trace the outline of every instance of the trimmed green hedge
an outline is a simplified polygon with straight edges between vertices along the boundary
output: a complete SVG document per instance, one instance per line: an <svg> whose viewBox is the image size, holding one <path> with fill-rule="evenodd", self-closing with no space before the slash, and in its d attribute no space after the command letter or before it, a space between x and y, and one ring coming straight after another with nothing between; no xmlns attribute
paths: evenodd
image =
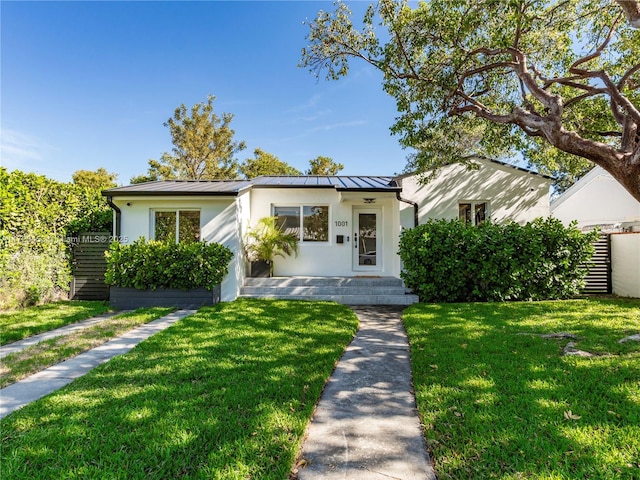
<svg viewBox="0 0 640 480"><path fill-rule="evenodd" d="M566 227L557 219L549 218L545 219L539 218L522 226L516 223L498 224L487 223L477 226L470 226L456 220L432 220L425 224L402 232L400 242L400 255L404 265L404 271L401 275L407 287L413 290L423 302L456 302L479 301L533 300L569 298L578 294L583 286L586 270L585 265L590 262L593 251L592 243L598 235L596 231L586 234L581 232L573 225Z"/></svg>
<svg viewBox="0 0 640 480"><path fill-rule="evenodd" d="M192 242L188 243L174 243L154 241L147 241L142 237L130 245L124 245L114 242L105 254L107 260L106 283L118 287L142 289L173 288L186 290L197 288L211 289L222 281L228 272L228 265L234 254L225 246L215 243Z"/></svg>

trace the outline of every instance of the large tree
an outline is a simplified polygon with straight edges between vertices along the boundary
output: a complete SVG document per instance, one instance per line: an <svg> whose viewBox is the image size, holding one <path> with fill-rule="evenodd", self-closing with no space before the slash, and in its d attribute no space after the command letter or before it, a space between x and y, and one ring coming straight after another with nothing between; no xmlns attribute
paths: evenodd
<svg viewBox="0 0 640 480"><path fill-rule="evenodd" d="M239 169L246 179L250 179L264 175L300 175L300 171L286 163L280 160L273 154L266 152L259 148L254 149L254 158L248 158L240 165Z"/></svg>
<svg viewBox="0 0 640 480"><path fill-rule="evenodd" d="M234 155L246 148L245 141L234 141L234 130L229 127L234 115L223 112L220 117L214 112L213 105L215 97L209 95L206 102L199 103L189 109L183 104L176 108L173 116L163 124L169 128L173 145L172 154L165 152L159 160L149 160L149 169L147 174L132 178L131 183L137 183L153 180L180 179L199 180L225 179L236 178L238 174L238 163Z"/></svg>
<svg viewBox="0 0 640 480"><path fill-rule="evenodd" d="M116 181L118 175L116 173L108 172L105 168L101 167L94 171L88 170L78 170L73 173L72 178L74 184L94 190L103 190L117 186Z"/></svg>
<svg viewBox="0 0 640 480"><path fill-rule="evenodd" d="M339 1L334 12L320 12L310 26L309 45L303 50L301 64L317 74L324 70L328 78L335 79L348 74L349 58L362 59L382 71L384 91L396 98L399 115L392 128L404 146L415 148L417 153L410 158L408 168L417 170L428 176L444 164L457 161L471 165L478 156L508 157L518 151L543 172L559 175L569 182L595 164L602 166L640 202L640 23L640 9L638 0L428 0L412 8L404 0L382 0L367 10L361 30L352 25L350 10Z"/></svg>
<svg viewBox="0 0 640 480"><path fill-rule="evenodd" d="M332 158L324 156L319 156L309 161L310 167L305 174L312 175L336 175L340 171L344 169L344 165L339 163L334 162Z"/></svg>

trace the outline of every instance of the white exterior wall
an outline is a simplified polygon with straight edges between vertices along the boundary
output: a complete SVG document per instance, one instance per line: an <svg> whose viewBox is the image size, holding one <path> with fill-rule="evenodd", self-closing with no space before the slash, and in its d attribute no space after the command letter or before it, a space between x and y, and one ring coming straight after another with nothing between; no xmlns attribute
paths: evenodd
<svg viewBox="0 0 640 480"><path fill-rule="evenodd" d="M299 255L284 258L276 257L274 261L274 276L346 276L365 275L398 276L400 272L400 262L397 254L399 237L399 218L398 203L394 194L389 193L349 192L341 193L332 188L299 189L295 188L254 188L251 192L250 208L251 226L255 225L261 218L273 215L272 206L329 205L329 241L320 243L310 242L299 242ZM357 251L353 242L354 234L353 207L378 209L382 216L380 223L382 239L382 252L378 252L378 262L377 269L355 270L352 265L353 254ZM375 203L364 205L363 197L376 198ZM336 235L344 235L345 244L336 243Z"/></svg>
<svg viewBox="0 0 640 480"><path fill-rule="evenodd" d="M551 203L552 215L567 225L575 219L578 223L578 228L585 228L598 225L607 230L619 228L620 224L640 222L640 203L605 170L597 166L560 196Z"/></svg>
<svg viewBox="0 0 640 480"><path fill-rule="evenodd" d="M241 202L235 198L197 197L183 197L169 196L167 197L117 197L113 199L114 204L121 210L121 235L123 243L129 244L141 237L149 239L153 238L152 223L153 210L171 210L192 209L200 211L200 222L202 241L220 243L231 249L234 253L234 257L229 266L229 273L221 283L221 300L226 301L236 299L243 277L244 262L241 256L235 252L241 252L238 219L237 211Z"/></svg>
<svg viewBox="0 0 640 480"><path fill-rule="evenodd" d="M425 185L420 184L416 175L402 177L402 197L419 203L419 224L425 223L428 219L458 219L458 203L466 201L489 201L489 215L492 221L500 223L510 220L523 224L538 217L546 217L550 216L549 195L551 180L542 176L490 161L479 160L479 170L467 170L465 166L458 164L450 165L442 168L435 178ZM406 228L413 227L413 206L401 202L401 225Z"/></svg>
<svg viewBox="0 0 640 480"><path fill-rule="evenodd" d="M244 253L244 236L250 223L251 213L251 192L247 191L238 196L236 201L237 209L237 215L235 220L237 229L238 249L234 250L235 260L235 272L237 284L236 298L240 291L240 288L244 283L245 278L250 274L249 267L246 261ZM230 269L230 274L232 273Z"/></svg>
<svg viewBox="0 0 640 480"><path fill-rule="evenodd" d="M640 298L640 233L622 233L618 234L611 234L612 288L614 294L625 297L631 297Z"/></svg>

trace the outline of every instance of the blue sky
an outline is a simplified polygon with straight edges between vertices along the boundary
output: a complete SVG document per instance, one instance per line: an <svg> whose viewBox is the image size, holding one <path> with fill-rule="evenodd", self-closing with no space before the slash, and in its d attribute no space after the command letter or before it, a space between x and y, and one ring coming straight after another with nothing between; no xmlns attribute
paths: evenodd
<svg viewBox="0 0 640 480"><path fill-rule="evenodd" d="M381 74L361 62L353 62L349 76L338 81L317 80L309 71L297 67L308 29L302 21L314 19L319 9L333 10L331 1L92 2L1 2L1 165L11 170L33 171L61 181L70 181L74 170L104 168L118 174L118 183L127 185L131 177L147 172L147 160L172 149L169 132L163 124L181 103L189 107L206 100L208 94L216 95L215 112L234 113L235 140L245 140L248 148L238 155L240 161L253 156L253 149L260 148L303 171L317 155L328 156L345 165L344 174L388 175L403 171L407 154L388 130L396 115L395 101L381 90ZM368 2L350 2L355 18L360 20Z"/></svg>

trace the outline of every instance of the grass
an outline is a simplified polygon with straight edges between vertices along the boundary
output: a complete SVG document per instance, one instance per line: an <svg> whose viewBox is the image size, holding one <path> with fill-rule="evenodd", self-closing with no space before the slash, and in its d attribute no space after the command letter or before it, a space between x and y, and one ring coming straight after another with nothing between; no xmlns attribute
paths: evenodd
<svg viewBox="0 0 640 480"><path fill-rule="evenodd" d="M0 313L0 345L14 342L41 333L89 318L110 311L109 305L105 302L97 301L59 301L40 306L31 307L20 310Z"/></svg>
<svg viewBox="0 0 640 480"><path fill-rule="evenodd" d="M0 388L3 388L30 375L98 346L117 336L122 334L136 327L166 315L175 309L172 308L143 308L135 311L115 316L98 324L70 334L43 341L17 352L4 357L0 366Z"/></svg>
<svg viewBox="0 0 640 480"><path fill-rule="evenodd" d="M640 479L640 342L617 343L619 339L640 332L640 301L590 299L558 302L419 305L406 309L404 319L410 339L415 391L428 445L439 479L573 479L577 478ZM590 359L562 355L568 339L544 339L537 334L569 332L577 335L576 348L598 354Z"/></svg>
<svg viewBox="0 0 640 480"><path fill-rule="evenodd" d="M181 477L199 479L284 479L288 477L308 422L325 383L356 329L358 319L347 307L330 303L246 299L205 308L140 344L128 354L115 358L59 391L27 406L2 420L2 445L0 450L3 479L97 478L160 479Z"/></svg>

